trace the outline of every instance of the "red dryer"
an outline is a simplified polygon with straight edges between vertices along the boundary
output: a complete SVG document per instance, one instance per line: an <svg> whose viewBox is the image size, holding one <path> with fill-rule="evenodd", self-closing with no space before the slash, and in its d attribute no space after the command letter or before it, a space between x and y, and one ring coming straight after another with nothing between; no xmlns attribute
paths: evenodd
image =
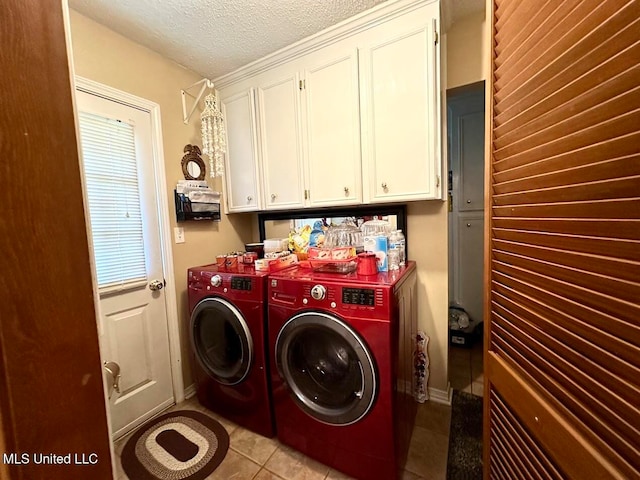
<svg viewBox="0 0 640 480"><path fill-rule="evenodd" d="M366 480L391 480L397 478L405 462L417 407L412 395L413 363L413 338L417 329L416 302L416 271L414 262L408 262L407 266L398 271L369 276L322 274L299 268L269 275L269 346L272 369L271 380L277 434L280 441L325 464L356 478Z"/></svg>
<svg viewBox="0 0 640 480"><path fill-rule="evenodd" d="M241 265L233 271L213 264L188 269L188 294L190 314L189 333L191 342L192 364L197 390L198 399L203 406L248 429L267 437L272 437L275 433L270 391L268 380L268 366L266 344L266 304L265 299L267 274L255 271L254 267Z"/></svg>

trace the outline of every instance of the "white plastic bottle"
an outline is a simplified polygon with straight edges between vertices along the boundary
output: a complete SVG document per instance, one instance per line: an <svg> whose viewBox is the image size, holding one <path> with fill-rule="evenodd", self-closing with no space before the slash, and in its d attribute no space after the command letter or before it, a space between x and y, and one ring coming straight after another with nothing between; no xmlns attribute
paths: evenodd
<svg viewBox="0 0 640 480"><path fill-rule="evenodd" d="M398 241L400 247L399 264L400 267L404 267L406 264L406 241L405 237L402 232L402 230L397 230L396 233Z"/></svg>
<svg viewBox="0 0 640 480"><path fill-rule="evenodd" d="M398 270L400 266L401 251L401 247L400 240L398 236L398 230L393 230L389 236L388 251L388 271Z"/></svg>

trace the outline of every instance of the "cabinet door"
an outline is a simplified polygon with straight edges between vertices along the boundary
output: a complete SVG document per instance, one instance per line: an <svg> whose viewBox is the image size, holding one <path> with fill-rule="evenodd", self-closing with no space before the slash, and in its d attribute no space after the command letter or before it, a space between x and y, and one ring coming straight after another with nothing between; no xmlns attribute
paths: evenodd
<svg viewBox="0 0 640 480"><path fill-rule="evenodd" d="M315 206L327 206L360 203L362 199L361 190L360 123L359 115L358 70L357 51L353 50L339 56L335 56L304 71L304 88L306 128L306 154L310 205Z"/></svg>
<svg viewBox="0 0 640 480"><path fill-rule="evenodd" d="M304 184L302 169L302 159L299 97L299 74L276 77L272 75L258 89L258 107L260 122L259 126L263 172L265 209L300 208L304 206L303 192Z"/></svg>
<svg viewBox="0 0 640 480"><path fill-rule="evenodd" d="M436 170L440 155L436 153L440 129L435 125L437 92L435 61L434 27L430 24L400 32L379 42L362 49L360 58L361 86L361 104L363 123L363 173L368 185L368 201L420 200L439 197L439 166Z"/></svg>
<svg viewBox="0 0 640 480"><path fill-rule="evenodd" d="M483 320L483 249L484 217L483 212L464 213L458 216L457 233L458 238L457 243L458 250L455 259L454 273L457 290L456 298L462 306L469 314L471 319L478 322Z"/></svg>
<svg viewBox="0 0 640 480"><path fill-rule="evenodd" d="M448 130L451 141L449 157L454 183L454 203L457 211L475 211L484 209L484 133L485 129L484 112L484 90L480 88L471 92L455 96L447 100L448 110Z"/></svg>
<svg viewBox="0 0 640 480"><path fill-rule="evenodd" d="M254 211L260 209L259 168L259 160L257 146L254 98L253 88L223 100L223 107L226 121L227 143L227 154L225 160L225 176L228 212Z"/></svg>

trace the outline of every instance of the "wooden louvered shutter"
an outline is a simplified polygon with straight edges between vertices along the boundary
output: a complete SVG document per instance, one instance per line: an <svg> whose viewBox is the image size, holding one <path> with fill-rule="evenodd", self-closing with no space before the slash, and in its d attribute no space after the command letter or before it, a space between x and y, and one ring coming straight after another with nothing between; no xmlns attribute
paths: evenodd
<svg viewBox="0 0 640 480"><path fill-rule="evenodd" d="M640 1L495 0L492 13L493 77L489 95L490 149L487 177L487 250L485 258L488 291L485 315L488 319L485 397L485 479L600 478L640 478Z"/></svg>

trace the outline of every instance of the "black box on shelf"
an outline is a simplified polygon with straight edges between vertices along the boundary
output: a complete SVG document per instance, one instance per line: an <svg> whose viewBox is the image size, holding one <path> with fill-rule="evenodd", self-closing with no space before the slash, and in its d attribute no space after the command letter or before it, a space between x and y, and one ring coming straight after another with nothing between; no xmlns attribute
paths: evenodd
<svg viewBox="0 0 640 480"><path fill-rule="evenodd" d="M189 220L206 220L219 221L221 220L220 203L207 203L193 202L184 194L178 193L174 189L176 212L177 222L183 222Z"/></svg>

